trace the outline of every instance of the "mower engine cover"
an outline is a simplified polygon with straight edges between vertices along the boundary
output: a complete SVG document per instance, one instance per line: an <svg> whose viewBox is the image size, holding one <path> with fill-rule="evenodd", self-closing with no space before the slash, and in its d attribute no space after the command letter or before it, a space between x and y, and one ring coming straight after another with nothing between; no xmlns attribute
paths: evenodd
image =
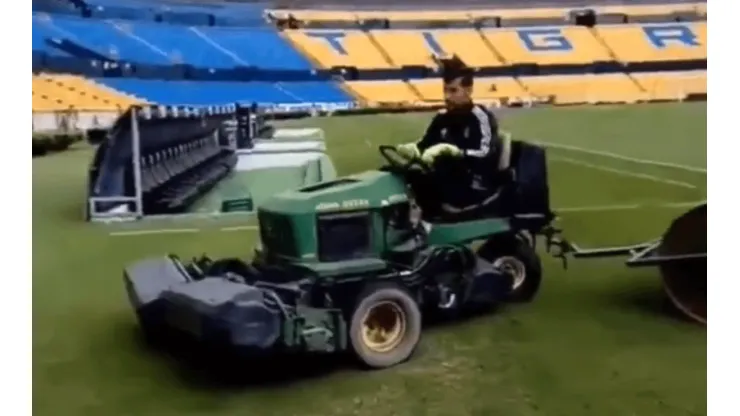
<svg viewBox="0 0 740 416"><path fill-rule="evenodd" d="M193 280L177 260L167 257L140 261L125 269L124 278L129 298L143 328L155 331L162 328L173 329L184 332L202 341L225 342L236 347L262 349L271 348L281 335L282 315L277 298L268 290L218 277L205 277L199 280Z"/></svg>

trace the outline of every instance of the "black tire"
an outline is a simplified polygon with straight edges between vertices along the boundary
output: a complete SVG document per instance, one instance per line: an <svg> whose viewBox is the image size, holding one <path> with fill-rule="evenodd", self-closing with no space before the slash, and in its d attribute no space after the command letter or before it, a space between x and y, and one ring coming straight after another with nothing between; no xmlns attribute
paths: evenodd
<svg viewBox="0 0 740 416"><path fill-rule="evenodd" d="M542 268L541 261L532 244L530 239L523 235L510 235L505 237L495 237L488 240L477 251L477 255L498 267L510 268L515 275L514 285L509 296L509 302L531 302L538 292L542 281Z"/></svg>
<svg viewBox="0 0 740 416"><path fill-rule="evenodd" d="M362 291L351 314L349 336L353 352L361 363L371 369L380 369L394 366L407 360L414 352L419 343L422 329L422 316L418 304L407 291L395 284L372 284ZM396 317L403 320L399 325L399 335L391 337L396 341L386 345L377 345L375 349L368 343L365 334L366 323L374 318L379 322L391 314L395 317L387 321L397 322ZM382 350L381 346L389 348Z"/></svg>

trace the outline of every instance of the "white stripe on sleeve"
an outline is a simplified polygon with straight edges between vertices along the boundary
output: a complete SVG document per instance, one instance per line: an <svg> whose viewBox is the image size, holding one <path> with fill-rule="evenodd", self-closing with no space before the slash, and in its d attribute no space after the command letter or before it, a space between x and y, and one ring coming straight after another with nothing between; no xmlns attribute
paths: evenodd
<svg viewBox="0 0 740 416"><path fill-rule="evenodd" d="M476 105L473 109L473 113L476 117L479 123L481 134L480 148L467 150L466 155L474 157L484 157L489 153L492 137L490 120L488 115L480 106Z"/></svg>

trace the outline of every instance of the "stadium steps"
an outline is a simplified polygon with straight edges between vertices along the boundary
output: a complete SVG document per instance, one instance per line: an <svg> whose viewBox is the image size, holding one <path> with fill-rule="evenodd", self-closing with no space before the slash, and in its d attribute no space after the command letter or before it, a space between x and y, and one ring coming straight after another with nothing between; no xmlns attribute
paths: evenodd
<svg viewBox="0 0 740 416"><path fill-rule="evenodd" d="M354 95L369 106L374 107L394 106L403 105L417 105L425 101L418 91L412 88L412 84L406 81L396 80L383 80L381 81L352 81L346 82L347 88L353 91Z"/></svg>
<svg viewBox="0 0 740 416"><path fill-rule="evenodd" d="M386 62L392 67L396 67L396 65L393 61L389 53L382 47L380 43L370 31L363 31L370 41L374 46L380 53Z"/></svg>
<svg viewBox="0 0 740 416"><path fill-rule="evenodd" d="M588 30L591 34L607 52L612 59L616 62L622 64L626 64L620 60L616 54L604 39L598 32L595 28L589 26ZM627 76L639 90L643 93L647 93L646 89L628 72L624 72Z"/></svg>
<svg viewBox="0 0 740 416"><path fill-rule="evenodd" d="M349 96L353 98L363 106L367 106L372 103L364 96L360 93L354 89L346 82L339 82L338 84L342 91L343 91Z"/></svg>
<svg viewBox="0 0 740 416"><path fill-rule="evenodd" d="M634 75L637 80L647 92L648 96L653 100L680 101L685 99L692 94L707 94L707 71L703 70L697 70L695 71L670 71L638 73Z"/></svg>
<svg viewBox="0 0 740 416"><path fill-rule="evenodd" d="M324 66L308 50L300 44L290 39L290 37L286 36L284 32L279 32L278 35L289 45L300 53L305 59L309 61L314 68L319 69L324 68Z"/></svg>
<svg viewBox="0 0 740 416"><path fill-rule="evenodd" d="M539 75L522 77L522 81L528 84L530 90L536 97L553 97L555 104L566 105L582 104L633 103L644 101L648 96L623 73L610 73L606 74L579 74L557 75Z"/></svg>
<svg viewBox="0 0 740 416"><path fill-rule="evenodd" d="M243 59L235 52L222 45L214 39L204 32L200 30L197 27L194 26L187 28L192 32L208 44L220 52L232 59L236 63L243 66L249 66L249 63Z"/></svg>
<svg viewBox="0 0 740 416"><path fill-rule="evenodd" d="M510 65L504 57L491 42L484 34L480 29L476 29L476 31L486 46L496 58L502 65ZM512 76L522 89L528 94L530 93L527 86L516 76Z"/></svg>
<svg viewBox="0 0 740 416"><path fill-rule="evenodd" d="M424 102L424 98L420 90L412 83L407 80L403 82L407 84L409 88L418 99L420 102Z"/></svg>
<svg viewBox="0 0 740 416"><path fill-rule="evenodd" d="M90 84L97 88L110 94L113 94L119 96L127 97L137 103L141 103L142 104L147 103L152 104L144 98L119 90L113 88L106 85L102 83L97 82L91 79L86 78L85 81Z"/></svg>
<svg viewBox="0 0 740 416"><path fill-rule="evenodd" d="M152 44L143 38L135 34L131 25L131 23L118 21L119 22L112 21L108 22L114 29L131 38L156 53L161 55L169 60L173 59L170 55L158 47Z"/></svg>

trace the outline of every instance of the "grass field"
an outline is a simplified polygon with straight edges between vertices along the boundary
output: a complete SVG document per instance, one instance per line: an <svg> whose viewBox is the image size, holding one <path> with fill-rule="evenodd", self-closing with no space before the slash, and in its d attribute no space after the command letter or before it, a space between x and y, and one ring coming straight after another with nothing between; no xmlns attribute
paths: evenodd
<svg viewBox="0 0 740 416"><path fill-rule="evenodd" d="M481 415L644 416L706 414L706 330L661 313L660 283L654 270L628 270L617 260L582 260L563 270L557 261L545 259L545 282L539 298L532 304L511 307L497 314L426 332L420 350L410 362L386 371L366 372L345 366L333 366L319 377L297 378L279 385L263 386L217 383L198 370L147 351L139 341L121 280L121 266L139 257L170 251L189 257L206 251L214 255L246 255L251 252L257 234L250 230L226 232L194 221L189 227L205 227L198 233L112 236L107 228L82 223L85 172L92 151L84 147L33 161L33 409L36 415L211 415L316 415L409 415ZM645 106L543 109L506 113L502 124L516 136L557 144L549 151L552 203L561 210L563 226L571 238L586 245L627 243L659 235L671 219L687 209L685 205L706 198L706 105L702 104L657 104ZM377 144L410 141L421 135L430 114L322 118L296 122L325 128L329 151L340 174L376 167L380 159L373 149ZM653 160L673 167L627 159Z"/></svg>

